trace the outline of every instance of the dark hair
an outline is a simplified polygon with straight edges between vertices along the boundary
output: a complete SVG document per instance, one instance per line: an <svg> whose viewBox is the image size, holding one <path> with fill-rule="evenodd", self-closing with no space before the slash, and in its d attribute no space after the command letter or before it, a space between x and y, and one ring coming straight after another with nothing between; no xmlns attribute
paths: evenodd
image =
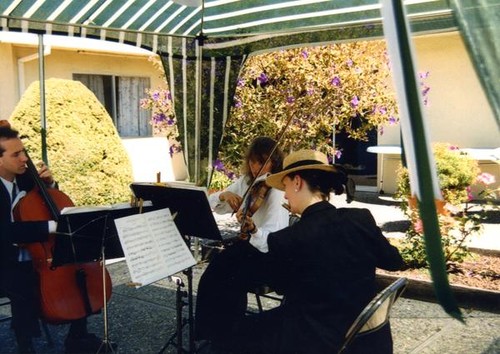
<svg viewBox="0 0 500 354"><path fill-rule="evenodd" d="M346 169L339 165L335 165L337 171L333 173L332 172L316 169L307 169L295 171L287 175L288 177L292 178L296 175L298 175L306 181L309 187L310 191L315 192L317 191L321 193L323 200L330 200L330 193L334 193L336 195L340 195L345 192L347 195L347 201L350 202L353 200L355 186L352 179L349 178Z"/></svg>
<svg viewBox="0 0 500 354"><path fill-rule="evenodd" d="M274 149L277 143L274 139L267 137L259 137L253 140L245 155L245 163L243 167L243 173L250 177L250 179L254 179L249 168L249 161L256 161L262 164L266 162L268 158L270 153L274 150L273 154L271 156L270 161L272 166L271 173L276 173L281 171L283 163L284 155L282 151L279 146Z"/></svg>
<svg viewBox="0 0 500 354"><path fill-rule="evenodd" d="M0 157L2 156L5 151L1 143L6 140L15 139L19 137L19 135L18 131L13 129L8 126L0 126Z"/></svg>

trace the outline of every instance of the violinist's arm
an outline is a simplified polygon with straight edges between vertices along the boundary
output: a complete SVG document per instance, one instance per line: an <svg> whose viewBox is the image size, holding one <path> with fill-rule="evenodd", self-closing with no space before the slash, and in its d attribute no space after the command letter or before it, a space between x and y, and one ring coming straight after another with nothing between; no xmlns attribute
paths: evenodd
<svg viewBox="0 0 500 354"><path fill-rule="evenodd" d="M270 193L266 201L253 216L253 220L256 226L256 230L251 234L250 243L251 244L260 251L264 253L268 252L267 238L270 233L283 229L289 225L289 213L282 205L284 198L284 193L275 189L271 189Z"/></svg>
<svg viewBox="0 0 500 354"><path fill-rule="evenodd" d="M226 214L234 212L234 210L230 204L226 200L224 195L222 198L225 200L221 200L221 194L229 192L238 196L243 195L245 190L248 186L244 178L240 178L234 182L223 191L213 193L209 195L208 199L210 205L214 212L218 214Z"/></svg>

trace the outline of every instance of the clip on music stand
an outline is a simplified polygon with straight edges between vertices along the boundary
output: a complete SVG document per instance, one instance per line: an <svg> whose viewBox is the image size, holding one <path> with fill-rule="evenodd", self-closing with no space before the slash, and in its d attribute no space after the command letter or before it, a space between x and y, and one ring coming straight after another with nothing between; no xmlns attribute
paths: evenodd
<svg viewBox="0 0 500 354"><path fill-rule="evenodd" d="M108 209L84 212L80 212L61 215L58 221L57 232L58 236L55 239L53 254L52 266L57 267L68 264L83 263L98 261L102 261L103 303L104 333L103 341L97 353L114 353L113 347L108 335L107 297L106 286L106 267L105 263L106 259L112 259L124 257L124 254L113 219L140 213L140 208L124 208L122 209Z"/></svg>
<svg viewBox="0 0 500 354"><path fill-rule="evenodd" d="M175 215L174 221L181 235L186 238L186 243L190 246L190 237L195 237L217 241L222 241L222 237L209 204L206 192L203 188L188 186L184 188L177 186L173 186L151 183L134 183L129 186L136 198L151 201L154 208L169 208L172 215ZM189 336L189 353L192 353L194 349L194 325L193 302L192 279L192 268L184 269L188 282L188 314ZM178 320L177 332L160 351L161 354L166 349L171 342L175 335L177 335L177 345L178 353L183 353L182 342L182 328L184 324L179 324ZM178 314L182 314L183 301L179 301L183 294L179 289L184 285L181 281L177 280Z"/></svg>

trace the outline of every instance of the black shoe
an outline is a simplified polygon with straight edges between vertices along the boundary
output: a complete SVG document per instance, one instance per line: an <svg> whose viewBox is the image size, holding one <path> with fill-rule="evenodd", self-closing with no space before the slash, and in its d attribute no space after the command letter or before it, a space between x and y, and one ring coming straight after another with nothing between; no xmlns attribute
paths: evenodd
<svg viewBox="0 0 500 354"><path fill-rule="evenodd" d="M68 336L65 341L65 354L92 354L96 353L100 350L107 353L107 352L116 351L117 347L116 343L109 342L105 342L94 334L89 333L77 336L76 335Z"/></svg>
<svg viewBox="0 0 500 354"><path fill-rule="evenodd" d="M21 354L35 354L36 352L32 344L27 346L18 346L18 353Z"/></svg>
<svg viewBox="0 0 500 354"><path fill-rule="evenodd" d="M29 354L36 353L35 349L34 349L31 337L18 337L17 339L18 349L18 353L21 354Z"/></svg>

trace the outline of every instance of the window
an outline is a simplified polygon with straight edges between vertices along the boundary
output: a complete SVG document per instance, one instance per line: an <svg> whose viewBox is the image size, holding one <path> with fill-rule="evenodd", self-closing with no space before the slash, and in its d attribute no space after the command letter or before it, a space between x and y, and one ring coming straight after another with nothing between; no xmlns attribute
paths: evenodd
<svg viewBox="0 0 500 354"><path fill-rule="evenodd" d="M81 82L93 92L112 118L120 136L123 137L137 137L152 136L152 131L150 123L150 112L140 108L140 99L145 97L145 89L150 87L150 79L142 77L127 77L103 75L77 74L73 74L73 79Z"/></svg>

